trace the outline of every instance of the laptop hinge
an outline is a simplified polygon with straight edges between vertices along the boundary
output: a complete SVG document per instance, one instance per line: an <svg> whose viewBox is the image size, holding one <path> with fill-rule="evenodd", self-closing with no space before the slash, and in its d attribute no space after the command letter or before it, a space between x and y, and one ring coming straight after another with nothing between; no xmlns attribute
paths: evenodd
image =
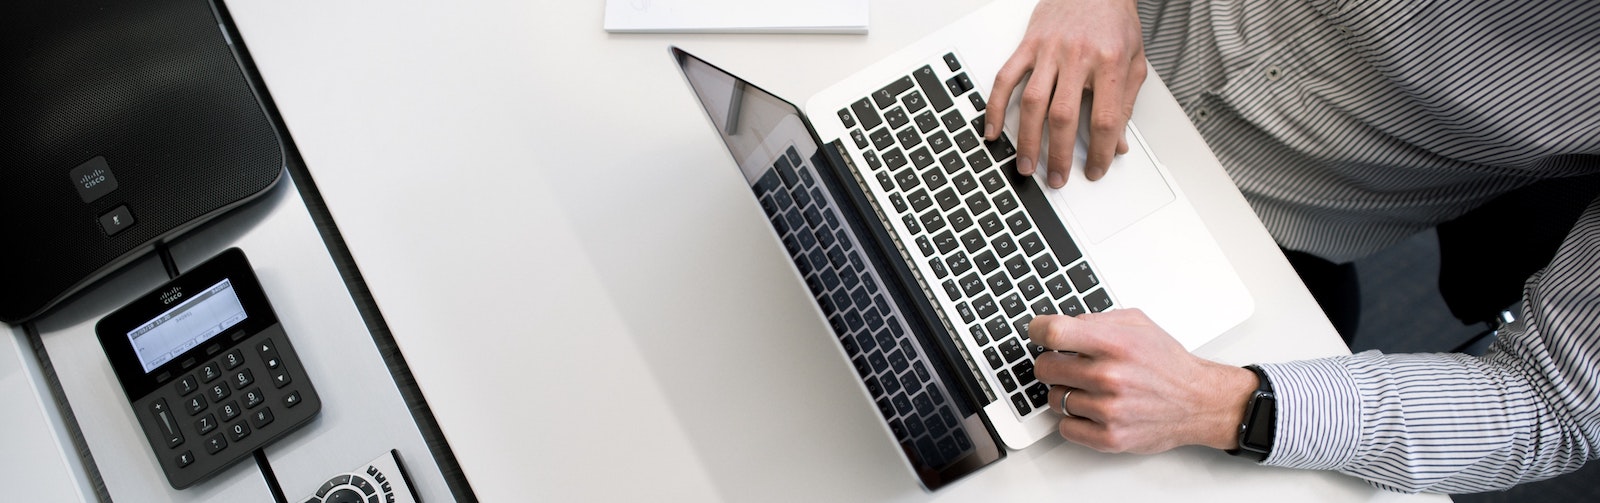
<svg viewBox="0 0 1600 503"><path fill-rule="evenodd" d="M929 287L929 283L915 267L906 267L924 299L928 299L927 305L938 319L949 339L949 345L954 347L972 378L968 381L975 382L985 398L985 403L991 403L998 399L985 378L978 364L959 337L961 333L950 320L943 308L933 300L938 298ZM893 227L887 215L875 197L864 197L871 208L873 215L879 222L892 243L899 258L907 264L914 264L915 259L897 234L892 231ZM871 194L871 188L852 159L843 153L847 151L839 139L825 145L834 161L842 163L863 194Z"/></svg>

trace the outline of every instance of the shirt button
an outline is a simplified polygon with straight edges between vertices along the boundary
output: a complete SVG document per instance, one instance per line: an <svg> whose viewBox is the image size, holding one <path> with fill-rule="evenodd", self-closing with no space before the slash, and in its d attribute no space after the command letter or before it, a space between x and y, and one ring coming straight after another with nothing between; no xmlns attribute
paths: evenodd
<svg viewBox="0 0 1600 503"><path fill-rule="evenodd" d="M1270 81L1275 81L1279 80L1282 76L1282 70L1278 65L1273 65L1266 68L1266 78Z"/></svg>
<svg viewBox="0 0 1600 503"><path fill-rule="evenodd" d="M1196 121L1204 121L1209 115L1209 109L1204 107L1194 110L1194 114Z"/></svg>

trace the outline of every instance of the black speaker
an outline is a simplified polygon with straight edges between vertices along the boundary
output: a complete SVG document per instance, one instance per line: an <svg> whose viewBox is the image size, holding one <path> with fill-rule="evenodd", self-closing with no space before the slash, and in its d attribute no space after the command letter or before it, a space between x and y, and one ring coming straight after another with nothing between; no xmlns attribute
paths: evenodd
<svg viewBox="0 0 1600 503"><path fill-rule="evenodd" d="M15 323L33 318L65 298L175 236L264 193L286 172L284 147L249 80L215 7L208 0L15 0L0 7L0 153L0 321Z"/></svg>

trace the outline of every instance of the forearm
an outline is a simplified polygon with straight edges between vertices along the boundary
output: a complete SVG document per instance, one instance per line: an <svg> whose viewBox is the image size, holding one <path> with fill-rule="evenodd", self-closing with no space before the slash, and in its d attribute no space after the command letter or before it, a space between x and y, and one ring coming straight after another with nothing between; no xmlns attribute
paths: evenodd
<svg viewBox="0 0 1600 503"><path fill-rule="evenodd" d="M1409 492L1480 492L1546 478L1576 469L1595 455L1600 436L1600 367L1600 249L1600 204L1591 204L1549 267L1529 280L1522 321L1502 329L1496 343L1483 358L1454 354L1383 355L1377 352L1294 363L1262 366L1272 380L1278 399L1277 439L1267 465L1342 471L1386 488Z"/></svg>

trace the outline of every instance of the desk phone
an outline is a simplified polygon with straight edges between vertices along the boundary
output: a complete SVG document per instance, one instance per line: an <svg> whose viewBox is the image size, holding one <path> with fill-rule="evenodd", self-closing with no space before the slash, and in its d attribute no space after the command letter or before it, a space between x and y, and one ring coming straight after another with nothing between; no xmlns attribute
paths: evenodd
<svg viewBox="0 0 1600 503"><path fill-rule="evenodd" d="M101 319L96 326L97 336L163 471L174 488L185 489L219 472L311 420L320 410L321 402L243 252L233 247Z"/></svg>

